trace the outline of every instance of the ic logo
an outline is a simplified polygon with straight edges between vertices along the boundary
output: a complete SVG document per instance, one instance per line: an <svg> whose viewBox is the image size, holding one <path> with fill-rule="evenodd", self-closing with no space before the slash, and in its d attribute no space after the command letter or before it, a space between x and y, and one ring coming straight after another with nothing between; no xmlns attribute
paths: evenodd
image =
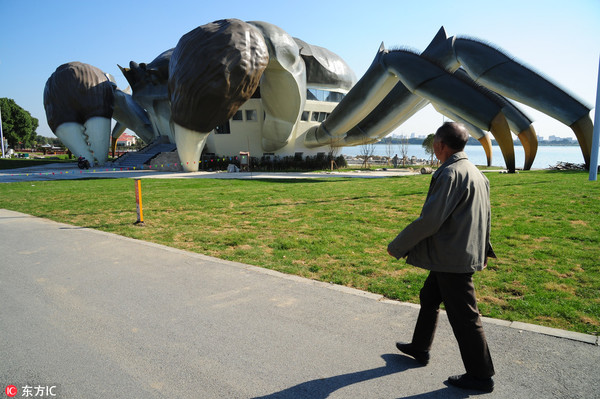
<svg viewBox="0 0 600 399"><path fill-rule="evenodd" d="M17 387L14 386L14 385L10 385L6 387L5 392L8 397L13 397L17 395L18 391Z"/></svg>

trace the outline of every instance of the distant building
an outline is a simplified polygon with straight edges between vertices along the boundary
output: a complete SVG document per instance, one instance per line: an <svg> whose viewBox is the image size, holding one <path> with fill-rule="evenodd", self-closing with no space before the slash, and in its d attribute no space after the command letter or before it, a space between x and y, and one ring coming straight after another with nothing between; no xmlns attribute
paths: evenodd
<svg viewBox="0 0 600 399"><path fill-rule="evenodd" d="M135 145L137 141L137 136L128 134L127 133L123 133L119 138L117 142L117 147L130 147Z"/></svg>

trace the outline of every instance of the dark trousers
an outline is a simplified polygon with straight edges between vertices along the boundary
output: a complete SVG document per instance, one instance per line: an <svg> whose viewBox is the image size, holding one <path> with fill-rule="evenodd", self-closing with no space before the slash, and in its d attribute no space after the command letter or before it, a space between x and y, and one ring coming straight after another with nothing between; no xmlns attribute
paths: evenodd
<svg viewBox="0 0 600 399"><path fill-rule="evenodd" d="M440 303L444 303L448 318L458 343L462 359L467 373L478 378L487 378L495 374L477 305L474 286L472 280L472 273L465 274L436 272L431 271L420 292L420 302L421 306L413 336L412 343L416 349L430 351L437 325Z"/></svg>

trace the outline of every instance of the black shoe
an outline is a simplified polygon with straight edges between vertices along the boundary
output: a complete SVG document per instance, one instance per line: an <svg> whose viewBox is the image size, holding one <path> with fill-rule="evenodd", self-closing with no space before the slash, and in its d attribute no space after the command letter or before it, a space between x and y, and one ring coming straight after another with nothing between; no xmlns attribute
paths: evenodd
<svg viewBox="0 0 600 399"><path fill-rule="evenodd" d="M482 379L471 376L467 374L452 376L447 379L449 384L460 388L467 389L475 390L489 393L494 390L494 382L492 377Z"/></svg>
<svg viewBox="0 0 600 399"><path fill-rule="evenodd" d="M417 350L413 348L412 343L405 343L397 342L396 347L402 352L412 357L419 363L422 365L427 365L430 359L430 355L428 351Z"/></svg>

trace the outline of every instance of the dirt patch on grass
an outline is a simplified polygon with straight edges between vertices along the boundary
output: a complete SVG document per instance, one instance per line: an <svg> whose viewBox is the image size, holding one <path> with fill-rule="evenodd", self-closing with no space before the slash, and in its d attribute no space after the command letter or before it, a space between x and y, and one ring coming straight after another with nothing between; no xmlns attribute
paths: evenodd
<svg viewBox="0 0 600 399"><path fill-rule="evenodd" d="M543 284L545 289L554 291L563 292L567 293L571 295L575 295L576 289L576 287L570 286L566 284L561 284L553 282Z"/></svg>
<svg viewBox="0 0 600 399"><path fill-rule="evenodd" d="M552 275L561 278L568 278L573 277L574 273L572 272L565 273L561 273L553 269L546 269L547 272Z"/></svg>
<svg viewBox="0 0 600 399"><path fill-rule="evenodd" d="M600 321L597 320L590 317L586 315L579 315L579 318L581 322L587 324L599 327L600 325Z"/></svg>
<svg viewBox="0 0 600 399"><path fill-rule="evenodd" d="M507 301L502 298L491 296L489 296L485 295L487 296L482 296L478 297L479 302L487 304L496 305L496 306L505 307L507 306Z"/></svg>
<svg viewBox="0 0 600 399"><path fill-rule="evenodd" d="M571 225L576 226L588 226L588 223L586 221L580 220L576 220L574 221L570 221Z"/></svg>

